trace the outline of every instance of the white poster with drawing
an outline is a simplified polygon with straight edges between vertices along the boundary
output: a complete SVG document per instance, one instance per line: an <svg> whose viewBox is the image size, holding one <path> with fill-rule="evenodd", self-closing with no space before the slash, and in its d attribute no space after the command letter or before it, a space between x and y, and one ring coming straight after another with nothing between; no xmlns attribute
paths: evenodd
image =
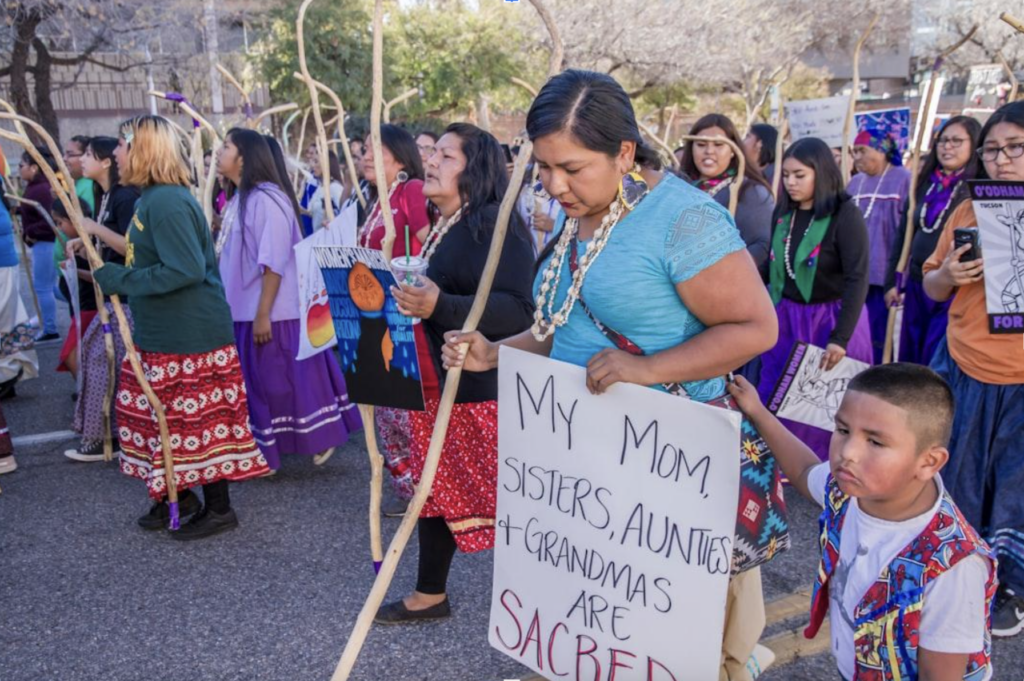
<svg viewBox="0 0 1024 681"><path fill-rule="evenodd" d="M825 353L824 349L798 341L791 352L783 372L768 402L768 408L776 416L829 431L835 430L834 418L851 379L869 367L869 364L848 358L841 359L831 370L826 371L820 367Z"/></svg>
<svg viewBox="0 0 1024 681"><path fill-rule="evenodd" d="M636 385L618 384L599 397L586 390L584 368L503 347L499 364L499 461L494 574L489 631L491 645L547 678L614 679L622 681L682 681L692 679L717 679L738 501L740 415Z"/></svg>
<svg viewBox="0 0 1024 681"><path fill-rule="evenodd" d="M990 334L1024 334L1024 182L979 180L969 182L979 231L978 235L984 262L984 281Z"/></svg>
<svg viewBox="0 0 1024 681"><path fill-rule="evenodd" d="M357 203L353 202L335 217L328 227L317 230L294 246L299 294L300 326L299 347L296 359L301 361L338 345L331 315L325 283L314 254L314 246L356 246Z"/></svg>

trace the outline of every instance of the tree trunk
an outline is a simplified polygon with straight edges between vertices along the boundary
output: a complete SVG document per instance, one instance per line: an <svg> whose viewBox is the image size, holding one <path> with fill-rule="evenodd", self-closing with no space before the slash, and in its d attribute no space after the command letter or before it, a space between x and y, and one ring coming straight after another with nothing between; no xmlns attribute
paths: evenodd
<svg viewBox="0 0 1024 681"><path fill-rule="evenodd" d="M487 94L482 93L478 96L477 105L477 111L478 127L486 131L490 131L491 126L490 121L489 103L490 99Z"/></svg>
<svg viewBox="0 0 1024 681"><path fill-rule="evenodd" d="M60 144L60 135L59 120L52 101L52 65L51 56L44 42L38 37L33 40L33 44L36 54L36 63L34 69L34 82L36 109L38 115L37 120L56 141Z"/></svg>
<svg viewBox="0 0 1024 681"><path fill-rule="evenodd" d="M10 92L11 102L19 114L34 119L38 117L29 92L28 81L29 65L32 43L35 37L36 29L43 19L37 11L18 13L15 25L15 38L11 56L10 74L11 82Z"/></svg>
<svg viewBox="0 0 1024 681"><path fill-rule="evenodd" d="M224 103L220 73L216 68L219 58L218 22L214 0L206 0L204 12L206 47L209 65L211 101L211 107L214 125L219 124L223 118L224 110Z"/></svg>

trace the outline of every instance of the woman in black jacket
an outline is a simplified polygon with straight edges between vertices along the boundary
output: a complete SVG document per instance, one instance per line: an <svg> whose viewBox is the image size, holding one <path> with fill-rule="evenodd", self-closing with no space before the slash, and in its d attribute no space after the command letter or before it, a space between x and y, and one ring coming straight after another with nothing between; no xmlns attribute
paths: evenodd
<svg viewBox="0 0 1024 681"><path fill-rule="evenodd" d="M472 125L457 123L448 127L427 164L424 191L438 217L425 242L421 256L428 261L426 278L393 292L402 312L421 319L427 348L418 347L426 402L424 412L411 412L412 438L410 462L415 480L419 482L437 411L444 375L440 367L445 332L462 328L473 303L487 258L499 208L509 182L503 151L494 136ZM433 489L419 520L420 562L416 590L411 596L382 607L376 618L382 624L448 617L450 613L446 592L447 574L456 548L468 553L493 548L497 469L497 370L463 374ZM492 341L518 334L531 326L533 310L531 290L533 249L524 225L514 214L479 331Z"/></svg>

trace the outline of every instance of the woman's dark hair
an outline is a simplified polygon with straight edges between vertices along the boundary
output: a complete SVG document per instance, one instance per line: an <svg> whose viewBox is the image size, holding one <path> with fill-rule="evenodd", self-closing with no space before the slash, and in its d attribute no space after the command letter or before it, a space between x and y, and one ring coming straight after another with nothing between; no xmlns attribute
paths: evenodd
<svg viewBox="0 0 1024 681"><path fill-rule="evenodd" d="M773 164L776 160L776 150L778 139L778 131L774 126L764 123L760 123L752 125L748 133L755 136L762 144L757 161L759 166L763 168Z"/></svg>
<svg viewBox="0 0 1024 681"><path fill-rule="evenodd" d="M975 119L968 116L957 115L951 118L944 123L936 134L929 152L924 158L919 172L916 190L918 205L922 202L930 186L930 179L934 171L940 167L940 163L938 159L938 138L953 125L959 125L964 128L968 135L968 140L971 153L964 169L964 179L970 180L976 178L981 164L978 156L975 152L980 142L981 124Z"/></svg>
<svg viewBox="0 0 1024 681"><path fill-rule="evenodd" d="M543 87L533 102L527 115L526 128L530 141L566 130L586 148L615 158L620 153L622 142L636 142L635 163L660 171L662 163L656 152L646 145L641 135L630 98L623 88L609 75L589 71L570 69L550 79Z"/></svg>
<svg viewBox="0 0 1024 681"><path fill-rule="evenodd" d="M54 220L61 219L70 220L70 217L62 201L55 200L50 210L50 215ZM83 215L90 218L92 217L92 211L88 204L83 198L78 197L79 207Z"/></svg>
<svg viewBox="0 0 1024 681"><path fill-rule="evenodd" d="M978 149L982 146L994 127L1000 123L1009 123L1024 128L1024 100L1006 104L995 111L982 128L978 141ZM983 164L979 166L978 179L989 179Z"/></svg>
<svg viewBox="0 0 1024 681"><path fill-rule="evenodd" d="M726 115L712 113L700 118L690 129L689 135L701 135L704 131L717 126L725 133L725 137L734 143L742 150L742 141L734 124ZM741 194L754 185L760 185L771 192L771 187L759 168L750 163L746 163ZM693 141L687 139L680 169L682 173L692 181L696 181L701 177L693 156ZM734 171L738 170L740 160L734 156L730 163L728 168Z"/></svg>
<svg viewBox="0 0 1024 681"><path fill-rule="evenodd" d="M453 123L446 128L444 134L459 137L462 152L466 158L466 164L458 179L457 184L465 219L475 239L479 242L484 231L495 226L485 222L484 208L501 203L508 188L509 180L504 154L499 141L491 134L469 123ZM509 227L511 232L522 238L528 238L525 227L514 210L514 215Z"/></svg>
<svg viewBox="0 0 1024 681"><path fill-rule="evenodd" d="M850 198L845 191L841 171L834 158L830 147L823 141L817 138L803 138L789 146L783 156L783 160L791 158L813 170L815 174L813 202L814 219L820 219L834 215L842 204ZM783 190L779 192L773 222L796 209L798 205L791 198L783 185Z"/></svg>
<svg viewBox="0 0 1024 681"><path fill-rule="evenodd" d="M120 172L115 158L114 152L118 145L118 139L101 135L90 139L87 148L97 160L110 160L111 164L108 169L109 189L111 193L120 183ZM104 192L98 181L93 186L94 205L99 206Z"/></svg>
<svg viewBox="0 0 1024 681"><path fill-rule="evenodd" d="M245 230L240 228L245 224L246 206L249 196L256 191L265 191L259 186L264 183L273 184L283 191L279 171L269 144L261 133L248 129L235 127L228 131L226 138L231 141L244 161L240 181L238 187L230 180L225 177L225 189L228 199L232 198L237 191L239 195L238 218L240 231L244 239ZM279 201L278 197L266 191L275 201ZM289 207L281 206L286 212L295 205ZM298 219L297 211L294 219Z"/></svg>
<svg viewBox="0 0 1024 681"><path fill-rule="evenodd" d="M83 152L90 142L92 138L88 136L84 135L76 135L69 140L79 145Z"/></svg>
<svg viewBox="0 0 1024 681"><path fill-rule="evenodd" d="M279 178L278 185L288 197L291 202L297 218L301 215L300 205L291 182L286 161L283 150L276 138L270 135L263 135L272 154Z"/></svg>
<svg viewBox="0 0 1024 681"><path fill-rule="evenodd" d="M420 131L416 133L415 138L417 138L420 136L426 136L432 139L432 141L436 144L439 139L439 136L433 132L425 129Z"/></svg>
<svg viewBox="0 0 1024 681"><path fill-rule="evenodd" d="M36 152L53 172L59 172L54 158L50 152L48 147L36 146ZM28 151L23 151L21 159L27 165L34 165L39 167L35 159Z"/></svg>
<svg viewBox="0 0 1024 681"><path fill-rule="evenodd" d="M398 164L402 166L409 178L423 180L424 176L423 164L415 140L409 132L403 128L392 124L382 124L381 129L381 138L382 146L388 149ZM378 187L374 184L369 185L369 199L371 203L377 198ZM366 149L372 146L368 135L365 144Z"/></svg>
<svg viewBox="0 0 1024 681"><path fill-rule="evenodd" d="M341 168L337 154L334 151L328 150L328 167L331 181L343 184ZM320 170L319 161L315 166L316 170Z"/></svg>

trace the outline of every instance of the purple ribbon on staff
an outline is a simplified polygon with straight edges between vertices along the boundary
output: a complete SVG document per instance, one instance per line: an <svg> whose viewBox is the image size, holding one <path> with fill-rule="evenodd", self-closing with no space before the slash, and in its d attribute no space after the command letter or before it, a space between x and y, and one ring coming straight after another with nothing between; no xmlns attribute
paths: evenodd
<svg viewBox="0 0 1024 681"><path fill-rule="evenodd" d="M112 332L112 328L111 324L107 323L106 323L102 325L102 329L105 334L111 334Z"/></svg>
<svg viewBox="0 0 1024 681"><path fill-rule="evenodd" d="M170 530L176 530L180 529L179 502L173 502L169 503L170 521Z"/></svg>
<svg viewBox="0 0 1024 681"><path fill-rule="evenodd" d="M379 574L382 565L382 561L374 561L374 566L375 574Z"/></svg>
<svg viewBox="0 0 1024 681"><path fill-rule="evenodd" d="M172 92L166 92L166 99L176 103L185 103L194 109L188 99L180 93ZM200 128L200 123L197 119L193 118L193 128Z"/></svg>
<svg viewBox="0 0 1024 681"><path fill-rule="evenodd" d="M244 113L247 120L254 118L254 111L251 102L247 101L244 106Z"/></svg>

